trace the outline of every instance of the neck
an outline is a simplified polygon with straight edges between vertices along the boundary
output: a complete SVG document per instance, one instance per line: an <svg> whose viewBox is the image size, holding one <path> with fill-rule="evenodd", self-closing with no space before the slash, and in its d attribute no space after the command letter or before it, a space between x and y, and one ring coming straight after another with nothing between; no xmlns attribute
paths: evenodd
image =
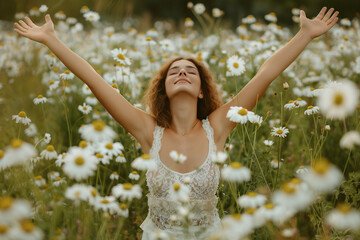
<svg viewBox="0 0 360 240"><path fill-rule="evenodd" d="M184 93L185 94L179 94L170 99L170 109L172 116L172 121L170 127L175 132L180 135L186 135L196 126L199 121L197 118L197 99L195 99L189 95Z"/></svg>

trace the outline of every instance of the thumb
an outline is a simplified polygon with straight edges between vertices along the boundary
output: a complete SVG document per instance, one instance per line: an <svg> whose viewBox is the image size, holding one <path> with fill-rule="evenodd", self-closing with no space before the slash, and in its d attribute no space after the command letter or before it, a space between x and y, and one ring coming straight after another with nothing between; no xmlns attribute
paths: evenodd
<svg viewBox="0 0 360 240"><path fill-rule="evenodd" d="M305 17L306 19L306 16L305 11L301 10L300 11L300 17Z"/></svg>
<svg viewBox="0 0 360 240"><path fill-rule="evenodd" d="M46 14L45 19L46 22L52 22L51 18L49 14Z"/></svg>

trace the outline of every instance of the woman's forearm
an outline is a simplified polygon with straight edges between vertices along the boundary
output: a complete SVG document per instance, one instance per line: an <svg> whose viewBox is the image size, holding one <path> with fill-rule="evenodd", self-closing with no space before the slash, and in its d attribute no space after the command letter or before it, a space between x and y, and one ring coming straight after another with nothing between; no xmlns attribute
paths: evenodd
<svg viewBox="0 0 360 240"><path fill-rule="evenodd" d="M312 39L310 35L306 31L300 30L288 43L276 52L273 56L266 60L260 68L258 72L259 75L263 75L261 78L263 82L265 80L264 84L269 84L287 68L298 56L302 52Z"/></svg>
<svg viewBox="0 0 360 240"><path fill-rule="evenodd" d="M65 45L55 34L52 34L44 43L59 59L68 69L91 88L92 88L97 81L96 79L101 78L91 65Z"/></svg>

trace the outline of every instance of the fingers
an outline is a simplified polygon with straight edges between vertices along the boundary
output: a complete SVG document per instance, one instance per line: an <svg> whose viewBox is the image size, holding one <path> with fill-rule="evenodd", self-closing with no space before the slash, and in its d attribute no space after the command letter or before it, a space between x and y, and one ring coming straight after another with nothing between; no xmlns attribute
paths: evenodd
<svg viewBox="0 0 360 240"><path fill-rule="evenodd" d="M335 19L339 19L337 17L339 13L337 10L331 17L331 18L328 19L326 23L329 25L332 24L332 23ZM334 22L336 23L337 20Z"/></svg>
<svg viewBox="0 0 360 240"><path fill-rule="evenodd" d="M327 23L329 27L330 28L334 26L338 20L337 14L335 13L328 21Z"/></svg>
<svg viewBox="0 0 360 240"><path fill-rule="evenodd" d="M323 18L322 20L326 22L330 17L334 10L334 8L331 8L326 14Z"/></svg>
<svg viewBox="0 0 360 240"><path fill-rule="evenodd" d="M23 31L21 32L26 32L27 29L23 28L22 26L17 23L14 23L14 24L18 30Z"/></svg>
<svg viewBox="0 0 360 240"><path fill-rule="evenodd" d="M22 20L19 21L19 22L24 29L29 29L30 27Z"/></svg>
<svg viewBox="0 0 360 240"><path fill-rule="evenodd" d="M25 19L28 25L32 27L36 26L29 17L26 16Z"/></svg>
<svg viewBox="0 0 360 240"><path fill-rule="evenodd" d="M19 29L16 28L13 30L22 36L25 36L26 38L26 33L19 30Z"/></svg>
<svg viewBox="0 0 360 240"><path fill-rule="evenodd" d="M46 14L45 19L46 22L51 22L52 21L50 15L48 14Z"/></svg>
<svg viewBox="0 0 360 240"><path fill-rule="evenodd" d="M324 6L316 17L316 19L317 19L321 20L323 17L325 13L327 8L325 7Z"/></svg>

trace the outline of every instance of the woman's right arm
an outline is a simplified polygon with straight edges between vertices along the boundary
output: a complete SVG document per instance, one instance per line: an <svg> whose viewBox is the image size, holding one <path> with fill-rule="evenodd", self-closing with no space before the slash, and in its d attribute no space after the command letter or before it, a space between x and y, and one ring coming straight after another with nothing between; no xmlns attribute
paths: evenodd
<svg viewBox="0 0 360 240"><path fill-rule="evenodd" d="M20 19L19 23L15 23L16 29L14 29L17 33L30 39L44 44L56 55L65 66L88 86L101 103L117 122L123 126L128 131L139 141L142 146L144 151L151 146L152 138L152 133L155 126L155 121L150 115L132 105L100 76L89 63L71 50L56 36L53 23L49 15L45 15L46 24L39 26L35 25L28 17L25 18L26 23Z"/></svg>

